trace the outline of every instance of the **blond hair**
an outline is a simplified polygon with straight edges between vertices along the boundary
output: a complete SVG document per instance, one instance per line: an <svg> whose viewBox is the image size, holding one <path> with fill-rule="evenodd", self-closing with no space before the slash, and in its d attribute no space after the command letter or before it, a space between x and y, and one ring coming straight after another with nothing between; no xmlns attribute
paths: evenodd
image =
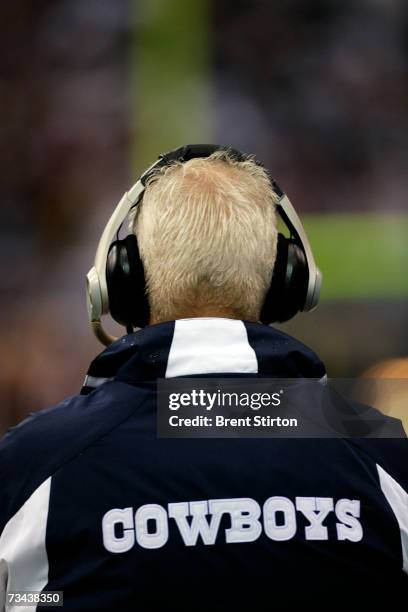
<svg viewBox="0 0 408 612"><path fill-rule="evenodd" d="M142 202L137 208L131 226L137 237L141 256L144 266L152 320L156 322L203 315L220 311L228 312L235 318L258 321L265 294L270 284L277 246L276 196L273 191L266 171L251 158L240 163L225 152L217 152L206 158L196 158L184 163L177 162L156 172L148 181Z"/></svg>

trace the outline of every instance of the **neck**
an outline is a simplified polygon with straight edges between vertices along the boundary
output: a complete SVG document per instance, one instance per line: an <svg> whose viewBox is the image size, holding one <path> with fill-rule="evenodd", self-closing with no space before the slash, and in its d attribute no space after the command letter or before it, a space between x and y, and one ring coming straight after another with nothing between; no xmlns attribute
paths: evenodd
<svg viewBox="0 0 408 612"><path fill-rule="evenodd" d="M240 320L242 317L235 311L228 309L201 308L198 310L190 309L187 311L179 311L166 318L156 316L153 312L151 315L149 324L151 325L161 323L169 320L173 320L189 318L211 317L218 318L224 318Z"/></svg>

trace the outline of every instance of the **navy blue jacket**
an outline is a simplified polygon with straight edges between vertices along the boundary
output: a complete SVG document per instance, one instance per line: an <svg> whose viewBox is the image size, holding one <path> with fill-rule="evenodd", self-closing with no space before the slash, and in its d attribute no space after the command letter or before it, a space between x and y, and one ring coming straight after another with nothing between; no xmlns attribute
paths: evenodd
<svg viewBox="0 0 408 612"><path fill-rule="evenodd" d="M408 597L408 445L406 439L165 439L156 437L156 379L197 375L322 378L326 375L323 364L309 348L283 333L264 325L226 319L198 318L154 325L119 339L92 362L81 393L52 408L36 413L8 432L0 445L0 592L23 590L64 591L64 611L143 610L294 610L298 604L303 609L357 609L357 601L372 605ZM400 423L384 417L393 429L399 430Z"/></svg>

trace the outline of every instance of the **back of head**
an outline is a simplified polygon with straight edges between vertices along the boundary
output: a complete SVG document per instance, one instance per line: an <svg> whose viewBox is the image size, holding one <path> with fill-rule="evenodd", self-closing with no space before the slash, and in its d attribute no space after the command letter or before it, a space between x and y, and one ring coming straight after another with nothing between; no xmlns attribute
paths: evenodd
<svg viewBox="0 0 408 612"><path fill-rule="evenodd" d="M192 316L225 316L254 321L258 320L265 295L271 281L277 246L276 196L273 191L266 171L251 159L241 162L236 161L225 152L218 152L206 158L196 158L184 163L177 162L157 171L148 182L142 203L136 210L136 216L132 221L133 230L136 234L144 267L151 313L151 323Z"/></svg>

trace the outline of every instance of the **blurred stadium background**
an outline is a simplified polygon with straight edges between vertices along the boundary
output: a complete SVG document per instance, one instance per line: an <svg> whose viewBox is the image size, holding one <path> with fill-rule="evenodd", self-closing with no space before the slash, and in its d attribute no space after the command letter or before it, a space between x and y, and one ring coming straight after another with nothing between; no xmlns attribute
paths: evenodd
<svg viewBox="0 0 408 612"><path fill-rule="evenodd" d="M87 328L84 283L102 229L119 197L158 153L188 142L221 142L257 154L288 192L305 222L324 278L322 301L316 313L299 316L283 328L309 344L321 355L331 376L355 377L378 361L408 355L408 217L407 212L408 112L408 3L404 0L248 0L18 0L0 3L1 127L1 303L0 432L30 412L47 406L79 391L89 361L102 349Z"/></svg>

